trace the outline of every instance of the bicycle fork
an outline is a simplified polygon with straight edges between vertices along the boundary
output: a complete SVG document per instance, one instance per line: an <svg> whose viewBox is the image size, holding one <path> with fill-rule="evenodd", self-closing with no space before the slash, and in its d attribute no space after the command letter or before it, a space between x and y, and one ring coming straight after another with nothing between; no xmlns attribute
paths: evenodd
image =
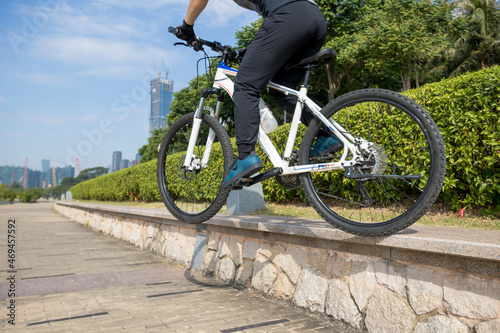
<svg viewBox="0 0 500 333"><path fill-rule="evenodd" d="M203 89L201 93L200 103L193 117L193 127L191 132L183 166L185 170L191 171L200 170L206 166L208 162L213 144L215 140L215 132L210 128L205 147L205 149L201 160L194 155L194 149L197 142L202 121L202 115L204 110L206 109L210 111L210 115L218 119L222 105L223 96L220 92L220 89L211 89L209 90ZM215 111L211 108L205 106L206 98L211 94L217 94L218 98Z"/></svg>

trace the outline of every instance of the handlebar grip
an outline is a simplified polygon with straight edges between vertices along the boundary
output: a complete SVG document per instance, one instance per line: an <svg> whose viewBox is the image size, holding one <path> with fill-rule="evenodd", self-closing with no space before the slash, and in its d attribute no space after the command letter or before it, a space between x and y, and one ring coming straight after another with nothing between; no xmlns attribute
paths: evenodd
<svg viewBox="0 0 500 333"><path fill-rule="evenodd" d="M168 32L173 34L176 35L178 34L178 29L174 27L169 27L168 30Z"/></svg>

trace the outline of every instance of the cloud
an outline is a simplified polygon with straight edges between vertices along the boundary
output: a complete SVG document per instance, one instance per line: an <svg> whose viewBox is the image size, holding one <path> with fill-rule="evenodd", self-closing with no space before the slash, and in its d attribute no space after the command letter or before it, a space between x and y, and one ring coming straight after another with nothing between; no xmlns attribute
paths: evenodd
<svg viewBox="0 0 500 333"><path fill-rule="evenodd" d="M169 52L162 49L145 43L119 40L107 38L89 37L75 37L63 36L54 38L39 38L34 43L34 53L49 60L57 60L64 63L79 66L99 66L104 67L147 62L152 58L165 58L169 59L173 56L173 52Z"/></svg>
<svg viewBox="0 0 500 333"><path fill-rule="evenodd" d="M170 7L173 5L184 5L187 9L187 1L183 0L151 0L147 1L127 0L95 0L91 2L92 7L93 6L105 8L117 7L120 8L133 9L156 10L162 8Z"/></svg>
<svg viewBox="0 0 500 333"><path fill-rule="evenodd" d="M40 72L34 72L26 73L16 72L14 75L20 80L34 84L39 84L53 86L66 87L73 84L71 79L67 78L66 74L59 74L49 73L51 74Z"/></svg>
<svg viewBox="0 0 500 333"><path fill-rule="evenodd" d="M30 112L22 112L19 116L23 122L28 123L36 123L42 125L62 125L68 120L69 116L58 116L42 114Z"/></svg>
<svg viewBox="0 0 500 333"><path fill-rule="evenodd" d="M204 24L212 24L223 25L223 26L227 25L231 22L238 21L239 25L243 26L248 24L256 20L258 16L257 13L244 8L238 5L232 0L217 0L213 1L209 1L205 11L200 18Z"/></svg>
<svg viewBox="0 0 500 333"><path fill-rule="evenodd" d="M0 95L0 103L4 103L8 101L9 100L5 97Z"/></svg>

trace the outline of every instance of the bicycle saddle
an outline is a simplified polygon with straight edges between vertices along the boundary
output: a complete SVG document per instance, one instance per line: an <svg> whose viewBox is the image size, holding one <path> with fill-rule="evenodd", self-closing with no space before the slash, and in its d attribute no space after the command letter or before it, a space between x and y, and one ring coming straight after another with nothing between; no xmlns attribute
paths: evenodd
<svg viewBox="0 0 500 333"><path fill-rule="evenodd" d="M297 68L301 68L305 69L307 67L321 67L325 65L330 62L335 60L337 55L336 51L329 48L325 48L314 55L306 58L299 62L299 63L287 66L286 69Z"/></svg>

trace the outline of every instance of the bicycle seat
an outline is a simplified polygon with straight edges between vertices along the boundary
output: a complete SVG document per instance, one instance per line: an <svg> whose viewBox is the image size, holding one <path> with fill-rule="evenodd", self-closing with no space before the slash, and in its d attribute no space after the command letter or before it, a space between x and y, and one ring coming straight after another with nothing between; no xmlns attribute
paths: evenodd
<svg viewBox="0 0 500 333"><path fill-rule="evenodd" d="M304 69L307 67L322 67L328 63L335 60L337 55L336 51L329 48L325 48L314 55L306 58L299 62L299 63L287 66L286 69L296 68L300 68Z"/></svg>

